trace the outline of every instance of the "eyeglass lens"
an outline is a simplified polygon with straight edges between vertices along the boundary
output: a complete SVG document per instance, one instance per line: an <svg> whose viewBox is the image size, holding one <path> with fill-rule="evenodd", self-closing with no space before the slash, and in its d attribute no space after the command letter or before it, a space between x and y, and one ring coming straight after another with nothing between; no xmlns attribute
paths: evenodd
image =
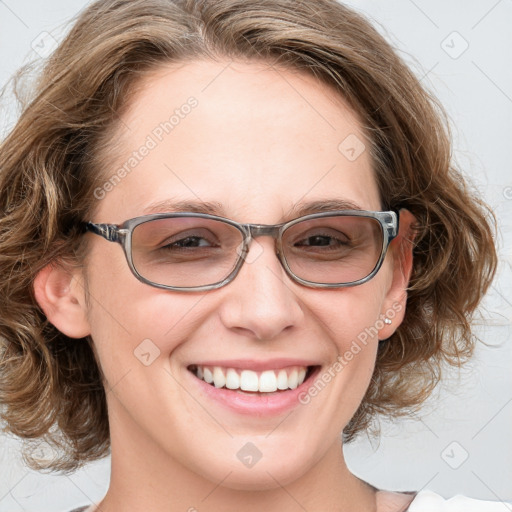
<svg viewBox="0 0 512 512"><path fill-rule="evenodd" d="M132 261L137 272L144 278L154 283L177 287L188 287L205 286L222 281L234 270L242 253L244 234L234 226L222 221L198 217L175 217L148 221L138 225L133 230L131 243ZM346 216L332 216L305 220L292 225L285 230L282 237L282 248L283 256L293 274L306 281L328 284L347 283L363 279L373 271L381 255L383 242L383 230L378 220L370 217Z"/></svg>

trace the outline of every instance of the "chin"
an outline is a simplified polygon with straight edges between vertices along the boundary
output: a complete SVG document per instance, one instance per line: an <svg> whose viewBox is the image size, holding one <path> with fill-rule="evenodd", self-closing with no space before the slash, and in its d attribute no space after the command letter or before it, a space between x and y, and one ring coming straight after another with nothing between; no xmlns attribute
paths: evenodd
<svg viewBox="0 0 512 512"><path fill-rule="evenodd" d="M216 484L220 484L224 488L243 491L260 491L276 489L294 482L310 469L318 461L312 457L308 464L308 454L300 453L296 450L291 454L288 448L281 450L269 446L267 449L263 448L259 459L255 450L252 461L247 460L247 466L235 456L229 460L225 454L220 454L216 464L211 464L208 473L202 475ZM247 449L245 453L250 453L252 449ZM244 459L243 454L239 457Z"/></svg>
<svg viewBox="0 0 512 512"><path fill-rule="evenodd" d="M303 466L300 466L295 469L288 467L285 468L279 465L274 466L270 463L268 466L257 469L254 467L250 469L244 469L238 468L234 469L222 483L222 487L235 490L246 491L264 491L278 489L291 483L298 479L305 471ZM213 482L218 482L219 478L218 478Z"/></svg>

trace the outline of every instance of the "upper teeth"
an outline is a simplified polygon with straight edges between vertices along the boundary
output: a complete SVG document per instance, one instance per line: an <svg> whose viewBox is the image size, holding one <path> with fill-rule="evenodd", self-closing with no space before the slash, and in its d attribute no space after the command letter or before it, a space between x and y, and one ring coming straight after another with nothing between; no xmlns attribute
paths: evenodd
<svg viewBox="0 0 512 512"><path fill-rule="evenodd" d="M292 366L285 369L272 370L268 370L261 372L257 372L250 370L239 370L232 368L197 366L195 372L197 377L219 388L225 387L233 390L240 389L244 391L274 392L278 390L294 389L304 382L307 370L307 367Z"/></svg>

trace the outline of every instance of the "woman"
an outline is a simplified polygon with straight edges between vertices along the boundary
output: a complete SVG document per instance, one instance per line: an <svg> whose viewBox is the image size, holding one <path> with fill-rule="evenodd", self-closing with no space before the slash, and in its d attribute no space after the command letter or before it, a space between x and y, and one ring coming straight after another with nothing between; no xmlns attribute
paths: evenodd
<svg viewBox="0 0 512 512"><path fill-rule="evenodd" d="M472 353L471 315L491 282L496 262L488 210L466 190L461 176L450 166L450 143L436 103L378 33L357 14L333 1L136 1L105 0L89 6L47 64L33 99L0 149L1 218L2 330L4 349L1 371L2 418L16 436L43 439L56 453L46 467L67 472L111 452L111 486L102 502L86 511L143 510L366 510L387 511L422 510L430 497L427 492L396 493L377 489L349 472L341 447L367 428L377 412L397 416L420 406L437 382L441 361L458 364Z"/></svg>

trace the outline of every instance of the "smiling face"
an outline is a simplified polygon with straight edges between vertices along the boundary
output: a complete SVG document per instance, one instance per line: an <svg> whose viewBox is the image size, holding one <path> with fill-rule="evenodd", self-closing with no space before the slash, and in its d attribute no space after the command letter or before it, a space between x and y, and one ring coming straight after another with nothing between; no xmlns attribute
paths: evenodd
<svg viewBox="0 0 512 512"><path fill-rule="evenodd" d="M386 338L397 328L405 295L394 242L378 275L365 284L353 287L325 290L305 287L291 280L277 260L273 237L262 236L253 241L246 261L234 281L216 290L183 293L155 288L137 280L129 269L120 245L89 234L89 251L85 263L89 301L79 301L87 314L87 323L105 377L112 442L113 467L136 463L140 467L182 471L234 489L266 489L290 483L310 471L321 460L342 457L338 437L360 404L373 371L379 337ZM122 117L104 188L96 189L99 199L93 222L117 224L142 215L176 210L207 211L243 223L276 224L329 207L335 201L366 210L382 209L368 151L363 146L364 137L355 115L331 89L300 73L273 69L261 63L196 62L162 68L146 79ZM296 389L247 394L221 388L227 376L229 387L274 391L275 387ZM382 318L392 309L393 325L383 324ZM323 376L323 385L311 393L306 392ZM79 276L73 285L80 294Z"/></svg>

